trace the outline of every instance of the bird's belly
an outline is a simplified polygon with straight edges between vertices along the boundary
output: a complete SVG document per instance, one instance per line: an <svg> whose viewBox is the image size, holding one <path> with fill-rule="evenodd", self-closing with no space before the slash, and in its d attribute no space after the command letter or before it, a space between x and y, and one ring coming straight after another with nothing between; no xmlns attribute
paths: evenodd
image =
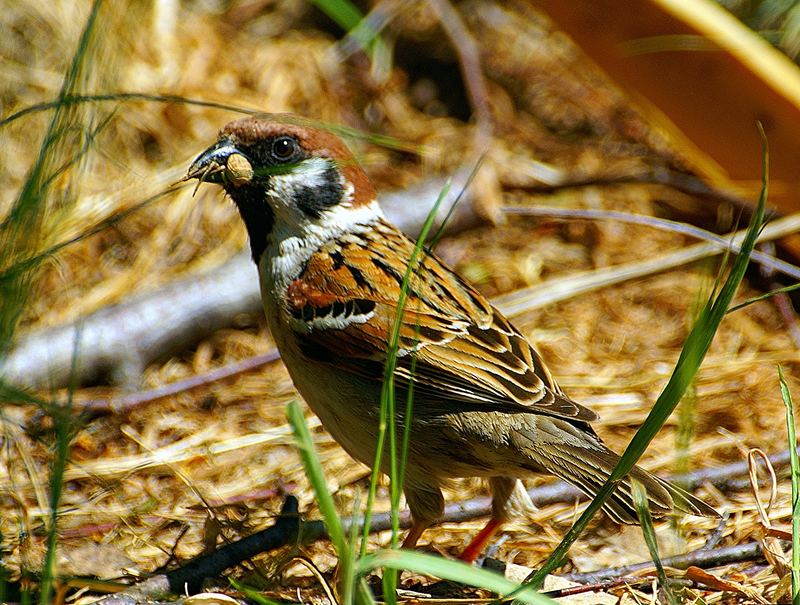
<svg viewBox="0 0 800 605"><path fill-rule="evenodd" d="M288 344L280 350L297 389L331 435L353 458L371 467L374 462L380 414L381 384L379 380L367 380L341 370L330 364L314 362L301 358L299 350ZM470 477L490 477L498 474L498 469L509 465L507 448L498 445L496 441L472 430L464 430L463 424L455 421L450 415L431 415L425 413L425 401L417 399L413 402L417 412L412 414L411 431L406 480L411 483L446 483L449 478ZM389 454L387 437L381 469L386 474L389 470ZM406 405L405 394L397 396L396 409L400 412ZM397 422L398 448L402 442L402 433L404 426L400 417ZM485 417L488 424L495 424L489 414L478 414ZM475 423L483 419L474 418Z"/></svg>
<svg viewBox="0 0 800 605"><path fill-rule="evenodd" d="M281 352L295 386L311 409L319 418L325 428L338 443L354 458L371 467L373 464L378 431L380 404L380 392L374 385L357 377L352 377L329 365L301 359L293 359L300 354L290 346L281 347ZM298 367L298 361L304 365Z"/></svg>

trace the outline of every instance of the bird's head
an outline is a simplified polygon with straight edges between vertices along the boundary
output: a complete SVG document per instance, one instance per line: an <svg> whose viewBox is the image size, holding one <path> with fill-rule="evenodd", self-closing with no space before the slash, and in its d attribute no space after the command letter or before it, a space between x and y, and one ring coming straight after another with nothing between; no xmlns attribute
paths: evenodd
<svg viewBox="0 0 800 605"><path fill-rule="evenodd" d="M302 236L307 233L341 225L375 207L375 192L368 178L345 145L337 136L325 130L306 125L300 118L287 115L262 115L236 120L226 125L220 132L217 142L201 154L190 167L187 178L221 185L238 207L247 228L254 258L257 263L272 237Z"/></svg>

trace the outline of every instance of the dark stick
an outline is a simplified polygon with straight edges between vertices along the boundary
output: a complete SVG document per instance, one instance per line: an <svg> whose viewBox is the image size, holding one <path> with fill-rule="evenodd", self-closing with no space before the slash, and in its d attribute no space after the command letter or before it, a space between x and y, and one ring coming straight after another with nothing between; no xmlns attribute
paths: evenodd
<svg viewBox="0 0 800 605"><path fill-rule="evenodd" d="M136 601L157 599L169 594L194 594L200 591L204 580L219 576L223 571L240 563L259 553L273 550L297 542L300 525L297 499L290 495L285 499L280 515L272 526L210 553L199 556L186 564L165 574L159 574L131 586L122 593L107 597L97 602L109 605L120 603L127 603L129 597L134 597ZM310 540L325 536L323 522L312 522L307 531L304 523L303 537ZM314 534L321 531L321 535Z"/></svg>

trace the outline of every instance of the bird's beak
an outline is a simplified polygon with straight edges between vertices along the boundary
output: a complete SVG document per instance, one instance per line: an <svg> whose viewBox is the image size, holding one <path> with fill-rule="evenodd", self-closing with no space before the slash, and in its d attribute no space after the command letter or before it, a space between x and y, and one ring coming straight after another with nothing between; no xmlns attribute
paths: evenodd
<svg viewBox="0 0 800 605"><path fill-rule="evenodd" d="M184 180L198 179L195 193L203 181L227 186L239 187L251 182L254 175L253 166L250 160L235 147L230 141L222 140L205 151L192 163Z"/></svg>
<svg viewBox="0 0 800 605"><path fill-rule="evenodd" d="M205 151L197 157L190 167L185 180L196 178L200 182L206 182L220 184L225 181L225 172L229 158L235 154L240 154L235 146L228 141L220 141Z"/></svg>

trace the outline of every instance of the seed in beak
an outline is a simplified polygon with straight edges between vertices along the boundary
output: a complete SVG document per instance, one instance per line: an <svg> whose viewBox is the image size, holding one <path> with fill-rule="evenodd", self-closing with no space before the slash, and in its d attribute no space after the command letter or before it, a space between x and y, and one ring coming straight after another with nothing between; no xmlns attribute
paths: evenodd
<svg viewBox="0 0 800 605"><path fill-rule="evenodd" d="M254 174L252 166L246 157L237 153L233 153L227 158L224 175L225 179L233 185L237 187L251 182Z"/></svg>

